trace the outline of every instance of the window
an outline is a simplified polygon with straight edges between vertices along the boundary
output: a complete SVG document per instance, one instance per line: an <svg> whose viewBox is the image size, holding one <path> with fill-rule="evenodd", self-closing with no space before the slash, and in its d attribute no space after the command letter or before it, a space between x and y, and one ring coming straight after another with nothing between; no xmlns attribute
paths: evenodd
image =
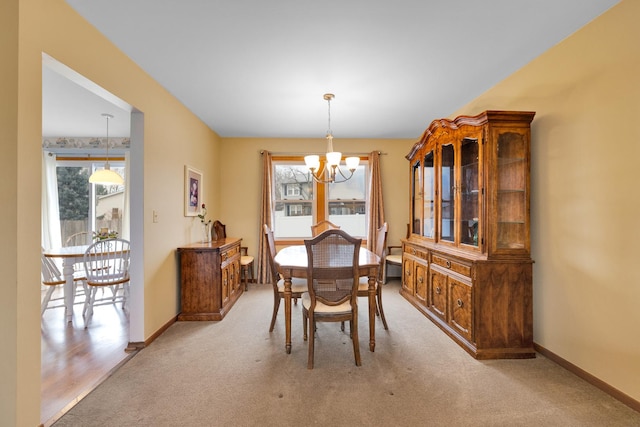
<svg viewBox="0 0 640 427"><path fill-rule="evenodd" d="M293 184L288 184L286 185L287 193L287 197L296 196L300 196L301 192L300 185L297 183Z"/></svg>
<svg viewBox="0 0 640 427"><path fill-rule="evenodd" d="M99 184L91 185L88 181L91 172L104 168L104 162L95 162L83 160L64 160L57 162L58 199L61 230L61 240L64 245L68 237L76 233L85 231L93 232L105 227L112 231L117 231L121 236L122 230L122 217L124 206L124 185L103 185ZM111 169L117 172L126 179L124 162L110 161Z"/></svg>
<svg viewBox="0 0 640 427"><path fill-rule="evenodd" d="M341 227L351 235L366 238L367 230L367 212L368 208L366 197L368 193L368 166L367 159L362 159L352 178L344 182L329 184L316 183L305 165L302 157L296 158L283 158L273 157L274 237L278 239L301 239L311 237L311 225L321 220L326 219Z"/></svg>

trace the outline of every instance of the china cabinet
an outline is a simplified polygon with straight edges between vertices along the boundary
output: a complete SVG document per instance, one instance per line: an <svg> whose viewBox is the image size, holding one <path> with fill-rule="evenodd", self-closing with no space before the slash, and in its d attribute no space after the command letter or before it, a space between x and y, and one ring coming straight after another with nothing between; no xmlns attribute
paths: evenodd
<svg viewBox="0 0 640 427"><path fill-rule="evenodd" d="M535 113L512 111L486 111L476 116L461 116L453 120L443 119L433 121L407 155L410 166L410 235L403 243L402 295L474 357L481 359L534 357L532 324L532 260L530 254L530 125Z"/></svg>
<svg viewBox="0 0 640 427"><path fill-rule="evenodd" d="M240 247L241 239L237 238L225 238L205 243L197 243L178 248L180 272L181 311L177 320L222 320L245 289L241 285L240 263L241 251Z"/></svg>

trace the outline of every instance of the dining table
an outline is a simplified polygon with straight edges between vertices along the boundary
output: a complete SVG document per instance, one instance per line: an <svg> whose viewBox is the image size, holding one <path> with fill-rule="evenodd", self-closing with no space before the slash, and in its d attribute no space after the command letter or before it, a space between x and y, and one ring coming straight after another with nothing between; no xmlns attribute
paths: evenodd
<svg viewBox="0 0 640 427"><path fill-rule="evenodd" d="M285 337L285 347L286 353L291 353L291 307L292 295L291 286L292 278L306 278L308 261L306 249L305 245L292 245L281 249L276 255L274 260L278 270L284 280ZM375 326L376 306L375 302L376 288L376 282L380 265L380 258L373 252L361 246L358 261L359 273L361 277L368 277L369 327L369 348L372 353L375 349Z"/></svg>
<svg viewBox="0 0 640 427"><path fill-rule="evenodd" d="M57 258L62 260L62 273L65 280L63 287L65 313L67 322L72 322L74 301L75 294L74 291L74 280L75 264L83 262L85 252L90 245L82 245L78 246L74 246L60 247L48 249L43 252L44 256L50 258Z"/></svg>

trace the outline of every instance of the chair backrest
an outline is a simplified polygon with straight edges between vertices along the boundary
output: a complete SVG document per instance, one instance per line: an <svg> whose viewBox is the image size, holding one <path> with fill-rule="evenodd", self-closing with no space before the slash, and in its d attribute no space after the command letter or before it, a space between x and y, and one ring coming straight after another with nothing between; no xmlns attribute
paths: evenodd
<svg viewBox="0 0 640 427"><path fill-rule="evenodd" d="M215 235L213 236L214 240L217 240L226 238L226 226L218 220L213 221L213 231Z"/></svg>
<svg viewBox="0 0 640 427"><path fill-rule="evenodd" d="M272 230L265 224L263 226L268 248L268 256L272 279L272 283L275 289L277 289L277 285L280 278L277 268L275 264L275 259L276 251L274 235Z"/></svg>
<svg viewBox="0 0 640 427"><path fill-rule="evenodd" d="M311 225L312 236L314 237L327 230L336 229L340 229L340 226L334 224L329 221L325 220L318 222L317 224Z"/></svg>
<svg viewBox="0 0 640 427"><path fill-rule="evenodd" d="M103 286L113 285L129 281L130 245L128 241L116 238L97 241L88 247L84 255L84 267L88 285Z"/></svg>
<svg viewBox="0 0 640 427"><path fill-rule="evenodd" d="M338 305L350 300L354 305L357 298L359 275L358 259L362 240L351 236L343 230L333 229L324 232L312 239L305 241L308 261L307 272L308 291L311 298L311 311L315 309L316 300L328 305Z"/></svg>
<svg viewBox="0 0 640 427"><path fill-rule="evenodd" d="M54 285L63 284L65 281L60 271L53 260L42 253L41 256L41 279L43 284L48 285Z"/></svg>
<svg viewBox="0 0 640 427"><path fill-rule="evenodd" d="M377 235L376 244L374 248L376 255L380 258L382 263L385 254L386 244L388 229L388 224L385 222L377 231Z"/></svg>
<svg viewBox="0 0 640 427"><path fill-rule="evenodd" d="M83 232L78 232L73 234L66 239L64 245L65 247L70 246L81 246L88 245L92 243L92 233L85 231L81 231Z"/></svg>
<svg viewBox="0 0 640 427"><path fill-rule="evenodd" d="M383 265L385 257L386 245L388 229L388 223L385 222L381 227L377 229L377 234L376 243L374 249L375 253L380 259L380 264ZM378 276L380 281L382 278L382 268L379 268L379 272Z"/></svg>

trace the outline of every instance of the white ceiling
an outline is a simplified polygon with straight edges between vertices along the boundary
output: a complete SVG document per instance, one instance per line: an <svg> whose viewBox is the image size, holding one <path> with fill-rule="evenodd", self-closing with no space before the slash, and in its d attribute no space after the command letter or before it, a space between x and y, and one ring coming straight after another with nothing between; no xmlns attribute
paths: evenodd
<svg viewBox="0 0 640 427"><path fill-rule="evenodd" d="M614 5L619 0L327 0L321 1L299 0L113 0L107 1L65 0L69 4L209 126L221 136L294 137L322 137L327 129L327 105L321 96L328 91L337 95L331 106L331 126L337 142L341 138L417 138L432 120L452 113ZM85 136L104 131L103 106L56 75L44 74L43 134Z"/></svg>

